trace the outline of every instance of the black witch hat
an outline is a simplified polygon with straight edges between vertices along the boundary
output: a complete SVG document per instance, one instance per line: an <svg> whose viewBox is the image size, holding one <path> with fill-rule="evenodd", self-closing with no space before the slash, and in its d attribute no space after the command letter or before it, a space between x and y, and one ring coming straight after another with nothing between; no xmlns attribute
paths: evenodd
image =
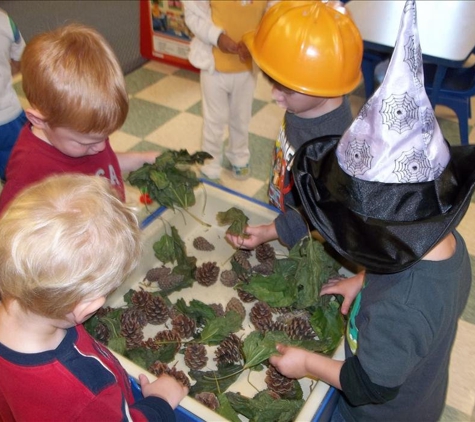
<svg viewBox="0 0 475 422"><path fill-rule="evenodd" d="M390 273L404 270L417 262L459 224L467 209L475 186L475 145L450 147L442 135L424 87L422 61L416 17L415 1L406 1L395 49L383 83L365 105L351 126L341 137L325 137L308 142L296 152L293 162L293 172L295 183L309 218L320 233L341 255L373 272Z"/></svg>

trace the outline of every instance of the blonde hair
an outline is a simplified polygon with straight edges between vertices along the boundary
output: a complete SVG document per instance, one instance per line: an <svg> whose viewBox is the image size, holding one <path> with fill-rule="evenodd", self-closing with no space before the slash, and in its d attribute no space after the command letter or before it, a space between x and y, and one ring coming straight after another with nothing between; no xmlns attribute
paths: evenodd
<svg viewBox="0 0 475 422"><path fill-rule="evenodd" d="M128 97L122 70L112 49L103 37L96 30L80 24L70 24L51 31L40 34L30 40L22 54L21 67L24 92L31 106L41 112L50 127L64 127L82 133L94 133L108 135L122 126L128 113Z"/></svg>
<svg viewBox="0 0 475 422"><path fill-rule="evenodd" d="M73 309L81 300L98 298L106 295L119 286L136 266L141 254L140 231L135 213L116 196L115 190L105 177L65 174L50 177L25 189L11 203L0 220L0 294L3 301L16 300L23 309L50 318L62 318Z"/></svg>

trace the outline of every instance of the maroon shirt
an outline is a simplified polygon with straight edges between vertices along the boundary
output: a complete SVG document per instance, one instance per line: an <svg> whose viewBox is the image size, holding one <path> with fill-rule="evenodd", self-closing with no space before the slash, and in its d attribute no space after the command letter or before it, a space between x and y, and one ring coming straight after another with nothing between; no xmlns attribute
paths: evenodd
<svg viewBox="0 0 475 422"><path fill-rule="evenodd" d="M117 188L121 199L125 201L125 189L117 157L110 145L109 139L107 139L105 149L97 154L80 157L71 157L64 154L51 145L45 142L32 133L31 125L27 124L22 130L12 151L6 170L6 182L0 195L0 213L11 200L24 188L51 175L66 173L79 173L89 175L99 175L108 178L112 185Z"/></svg>

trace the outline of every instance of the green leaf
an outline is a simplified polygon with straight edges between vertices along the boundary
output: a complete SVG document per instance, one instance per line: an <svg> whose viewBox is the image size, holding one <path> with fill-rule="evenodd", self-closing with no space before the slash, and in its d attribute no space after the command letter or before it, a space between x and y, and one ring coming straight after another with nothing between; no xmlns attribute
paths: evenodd
<svg viewBox="0 0 475 422"><path fill-rule="evenodd" d="M251 277L249 283L240 283L235 287L252 294L258 299L267 303L273 307L285 307L290 306L295 302L297 293L295 284L285 279L279 274L272 274L269 276L255 275Z"/></svg>
<svg viewBox="0 0 475 422"><path fill-rule="evenodd" d="M340 306L337 301L330 301L327 306L317 308L310 317L310 324L320 339L328 343L327 347L330 349L334 349L339 343L344 332L345 326L345 322L340 310Z"/></svg>
<svg viewBox="0 0 475 422"><path fill-rule="evenodd" d="M244 368L249 368L257 365L265 361L272 355L277 353L276 348L276 343L289 344L290 340L286 334L280 331L267 332L264 336L259 331L254 331L247 336L244 340L243 351L245 358L245 364Z"/></svg>
<svg viewBox="0 0 475 422"><path fill-rule="evenodd" d="M189 374L192 379L196 380L196 382L190 389L190 395L195 395L198 393L206 391L216 393L214 394L219 394L227 390L237 379L242 371L242 366L240 365L231 364L229 365L219 366L217 370L213 371L206 371L190 370Z"/></svg>
<svg viewBox="0 0 475 422"><path fill-rule="evenodd" d="M202 163L204 159L211 157L208 153L198 152L191 155L184 149L178 151L168 150L159 155L153 164L145 164L140 168L129 173L128 182L134 186L149 194L151 198L160 204L174 210L176 205L185 209L193 205L196 201L194 193L194 189L200 182L195 173L187 169L179 168L185 165L190 165L197 162Z"/></svg>
<svg viewBox="0 0 475 422"><path fill-rule="evenodd" d="M176 259L174 243L173 237L165 233L158 241L153 244L153 249L157 258L163 263L173 263Z"/></svg>
<svg viewBox="0 0 475 422"><path fill-rule="evenodd" d="M238 393L228 392L225 394L230 404L236 411L252 421L269 422L288 422L293 421L304 404L304 400L277 400L269 394L269 390L264 390L255 395L252 399L244 396Z"/></svg>
<svg viewBox="0 0 475 422"><path fill-rule="evenodd" d="M113 337L108 341L107 346L109 348L120 355L124 355L126 351L126 339L123 337Z"/></svg>
<svg viewBox="0 0 475 422"><path fill-rule="evenodd" d="M295 418L303 406L305 402L304 400L274 400L271 402L259 403L260 407L259 411L253 421L258 422L266 422L270 421L281 422L291 422L295 420Z"/></svg>
<svg viewBox="0 0 475 422"><path fill-rule="evenodd" d="M175 305L179 311L183 314L188 316L193 319L198 320L205 319L203 320L209 321L214 319L217 317L214 309L210 306L198 300L194 299L190 301L189 306L186 305L185 300L181 298L177 300Z"/></svg>
<svg viewBox="0 0 475 422"><path fill-rule="evenodd" d="M170 183L165 173L160 171L159 171L154 170L150 172L150 178L154 183L156 187L160 190L164 189L170 185Z"/></svg>
<svg viewBox="0 0 475 422"><path fill-rule="evenodd" d="M237 413L233 408L229 402L225 394L219 394L217 397L219 402L219 406L216 410L218 414L219 414L228 420L232 422L241 422L241 421Z"/></svg>
<svg viewBox="0 0 475 422"><path fill-rule="evenodd" d="M219 225L229 225L227 232L234 235L243 235L246 226L249 219L244 213L243 211L235 207L233 207L228 210L224 212L218 212L216 218Z"/></svg>
<svg viewBox="0 0 475 422"><path fill-rule="evenodd" d="M179 265L186 267L188 266L192 267L192 260L189 259L186 254L186 247L177 230L173 225L171 228L171 235L165 234L159 240L153 244L153 249L157 258L163 263L173 262L177 261Z"/></svg>
<svg viewBox="0 0 475 422"><path fill-rule="evenodd" d="M226 338L229 334L234 333L238 331L242 328L242 318L237 312L233 311L228 311L224 316L209 321L202 330L200 338L203 343L210 345L214 345L218 344Z"/></svg>
<svg viewBox="0 0 475 422"><path fill-rule="evenodd" d="M295 275L298 294L296 306L300 310L321 302L319 295L322 285L331 277L337 274L337 270L340 266L324 249L323 245L314 239L306 238L300 244L299 249L293 248L290 255L299 262ZM296 251L299 252L300 258L296 256Z"/></svg>

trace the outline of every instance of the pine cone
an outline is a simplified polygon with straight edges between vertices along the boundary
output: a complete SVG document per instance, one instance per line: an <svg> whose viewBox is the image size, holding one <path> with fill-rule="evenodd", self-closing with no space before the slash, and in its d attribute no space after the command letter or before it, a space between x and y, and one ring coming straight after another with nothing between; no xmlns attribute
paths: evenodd
<svg viewBox="0 0 475 422"><path fill-rule="evenodd" d="M97 310L95 316L99 318L102 317L106 316L106 315L114 310L115 309L109 306L105 306L107 307L102 307Z"/></svg>
<svg viewBox="0 0 475 422"><path fill-rule="evenodd" d="M241 289L237 289L237 293L239 298L245 303L249 303L255 301L256 299L256 297L250 293Z"/></svg>
<svg viewBox="0 0 475 422"><path fill-rule="evenodd" d="M102 343L107 345L108 342L110 338L110 331L107 326L107 325L100 322L96 325L96 326L94 330L94 337L99 341Z"/></svg>
<svg viewBox="0 0 475 422"><path fill-rule="evenodd" d="M196 328L196 324L195 320L185 315L181 314L172 319L172 324L173 330L179 334L182 339L188 338L193 336Z"/></svg>
<svg viewBox="0 0 475 422"><path fill-rule="evenodd" d="M252 255L252 251L245 249L240 249L236 250L233 256L239 263L240 258L241 259L249 259Z"/></svg>
<svg viewBox="0 0 475 422"><path fill-rule="evenodd" d="M170 369L167 364L157 360L147 369L153 374L158 377L163 374L167 374L168 373Z"/></svg>
<svg viewBox="0 0 475 422"><path fill-rule="evenodd" d="M286 395L293 391L294 387L294 380L286 377L278 372L274 366L270 365L267 370L266 373L265 381L267 385L270 390L276 393L281 397Z"/></svg>
<svg viewBox="0 0 475 422"><path fill-rule="evenodd" d="M133 306L132 307L125 310L121 316L125 318L124 314L127 314L127 318L135 318L142 328L146 326L148 322L148 320L145 311L137 307Z"/></svg>
<svg viewBox="0 0 475 422"><path fill-rule="evenodd" d="M145 309L147 306L148 301L150 300L152 296L151 293L143 290L137 290L139 291L134 291L132 295L131 296L131 301L134 306L141 309Z"/></svg>
<svg viewBox="0 0 475 422"><path fill-rule="evenodd" d="M268 260L275 260L275 256L276 257L274 248L271 245L267 243L263 243L263 244L258 245L255 250L256 258L260 263L262 263Z"/></svg>
<svg viewBox="0 0 475 422"><path fill-rule="evenodd" d="M253 267L252 270L256 273L267 276L268 275L270 275L274 273L274 269L273 260L267 260Z"/></svg>
<svg viewBox="0 0 475 422"><path fill-rule="evenodd" d="M179 309L174 305L169 308L169 316L172 320L173 319L178 316L183 314L179 311Z"/></svg>
<svg viewBox="0 0 475 422"><path fill-rule="evenodd" d="M273 329L274 325L272 312L270 307L267 303L263 302L257 302L252 308L250 312L250 320L256 328L259 331L264 333Z"/></svg>
<svg viewBox="0 0 475 422"><path fill-rule="evenodd" d="M243 321L246 315L246 311L242 303L238 298L234 297L229 300L226 306L226 312L232 310L238 313L238 314L242 317Z"/></svg>
<svg viewBox="0 0 475 422"><path fill-rule="evenodd" d="M190 382L188 378L184 372L178 370L174 367L169 369L168 365L159 361L157 361L149 367L149 371L153 374L158 377L163 374L166 374L174 378L188 388L190 388Z"/></svg>
<svg viewBox="0 0 475 422"><path fill-rule="evenodd" d="M160 267L159 267L148 270L144 279L145 280L152 282L156 282L157 281L161 278L170 274L171 270L171 269L164 266Z"/></svg>
<svg viewBox="0 0 475 422"><path fill-rule="evenodd" d="M187 366L191 369L198 370L206 366L208 360L206 347L202 344L196 343L190 343L186 348L184 354L184 361Z"/></svg>
<svg viewBox="0 0 475 422"><path fill-rule="evenodd" d="M160 348L160 344L156 342L154 338L148 338L148 339L142 342L141 346L146 349L153 350L157 350Z"/></svg>
<svg viewBox="0 0 475 422"><path fill-rule="evenodd" d="M161 346L165 344L175 344L175 353L178 352L181 346L181 338L178 333L173 330L162 330L157 333L153 339L155 345L155 349L157 349Z"/></svg>
<svg viewBox="0 0 475 422"><path fill-rule="evenodd" d="M126 349L132 349L140 346L143 339L143 335L142 326L138 320L137 314L124 312L120 318L120 333L126 340Z"/></svg>
<svg viewBox="0 0 475 422"><path fill-rule="evenodd" d="M215 350L215 356L214 360L216 361L218 365L223 364L237 363L241 361L243 357L242 352L242 342L238 336L234 334L231 334L223 340Z"/></svg>
<svg viewBox="0 0 475 422"><path fill-rule="evenodd" d="M177 274L171 273L165 276L164 276L157 280L157 283L161 290L166 291L171 290L181 284L184 279L184 275L182 274Z"/></svg>
<svg viewBox="0 0 475 422"><path fill-rule="evenodd" d="M197 250L204 251L212 251L215 249L214 245L209 242L208 240L201 236L199 236L193 240L193 245Z"/></svg>
<svg viewBox="0 0 475 422"><path fill-rule="evenodd" d="M233 255L232 259L238 263L245 271L250 271L252 267L252 266L248 258L250 257L244 252L248 252L250 251L237 250Z"/></svg>
<svg viewBox="0 0 475 422"><path fill-rule="evenodd" d="M227 286L228 287L233 287L239 282L238 277L235 271L231 270L225 270L221 272L220 279L223 285Z"/></svg>
<svg viewBox="0 0 475 422"><path fill-rule="evenodd" d="M209 305L214 311L216 315L216 317L221 317L225 315L224 309L222 304L218 304L214 303Z"/></svg>
<svg viewBox="0 0 475 422"><path fill-rule="evenodd" d="M167 374L175 378L176 380L189 389L191 385L190 382L189 378L187 376L183 371L179 370L178 370L174 367L172 367Z"/></svg>
<svg viewBox="0 0 475 422"><path fill-rule="evenodd" d="M148 302L145 310L148 321L150 324L157 325L164 323L168 319L169 315L168 308L164 300L160 295L152 296Z"/></svg>
<svg viewBox="0 0 475 422"><path fill-rule="evenodd" d="M215 262L206 262L196 269L195 278L199 284L207 287L213 284L217 281L219 274L220 269Z"/></svg>
<svg viewBox="0 0 475 422"><path fill-rule="evenodd" d="M197 393L194 397L195 399L210 409L214 411L219 407L219 402L215 394L211 392L200 392L202 393Z"/></svg>
<svg viewBox="0 0 475 422"><path fill-rule="evenodd" d="M297 317L292 319L290 323L284 327L284 332L293 340L302 340L313 339L316 335L308 319L301 317Z"/></svg>

